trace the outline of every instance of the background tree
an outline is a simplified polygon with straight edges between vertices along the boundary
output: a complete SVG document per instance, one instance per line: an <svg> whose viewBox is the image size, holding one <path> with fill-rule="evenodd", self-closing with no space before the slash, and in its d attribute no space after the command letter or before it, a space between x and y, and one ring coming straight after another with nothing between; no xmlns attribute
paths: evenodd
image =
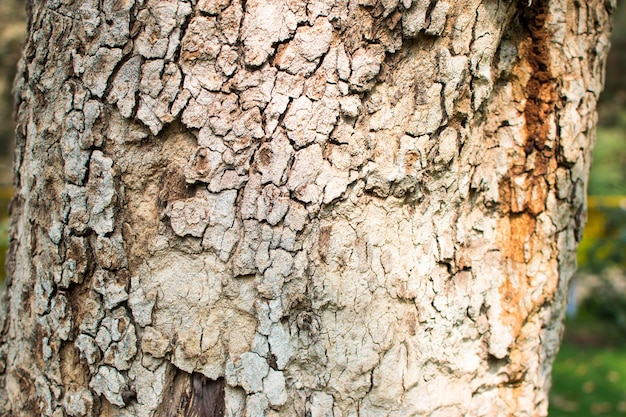
<svg viewBox="0 0 626 417"><path fill-rule="evenodd" d="M185 415L273 416L546 415L551 364L558 349L565 300L584 219L585 186L608 39L608 17L615 4L603 1L465 1L267 1L249 0L50 2L30 4L30 28L17 83L18 119L10 274L2 326L0 401L6 416L162 416Z"/></svg>

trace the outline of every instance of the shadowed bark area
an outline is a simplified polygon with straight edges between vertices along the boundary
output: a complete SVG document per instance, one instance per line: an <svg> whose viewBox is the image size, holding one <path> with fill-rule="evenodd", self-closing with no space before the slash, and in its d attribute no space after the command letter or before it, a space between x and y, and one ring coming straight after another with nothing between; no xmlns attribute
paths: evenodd
<svg viewBox="0 0 626 417"><path fill-rule="evenodd" d="M533 147L542 152L545 147L545 143L548 138L550 124L545 122L555 112L556 100L556 79L551 75L550 66L550 44L551 34L546 26L549 15L549 1L542 1L534 4L532 8L524 12L522 22L526 27L530 41L527 60L532 69L532 73L526 85L527 100L524 112L526 128L528 136L525 148L526 153L530 155Z"/></svg>
<svg viewBox="0 0 626 417"><path fill-rule="evenodd" d="M585 190L613 4L604 1L542 0L533 2L396 0L384 1L199 0L49 1L32 4L29 33L16 84L18 122L9 281L0 334L0 410L11 416L221 416L242 417L546 415L551 365L559 346L565 302L585 215Z"/></svg>
<svg viewBox="0 0 626 417"><path fill-rule="evenodd" d="M163 397L163 401L160 405L155 414L156 417L164 416L162 417L221 417L225 416L225 411L224 390L225 382L223 378L215 380L211 380L197 373L189 374L179 371L167 383L168 391Z"/></svg>

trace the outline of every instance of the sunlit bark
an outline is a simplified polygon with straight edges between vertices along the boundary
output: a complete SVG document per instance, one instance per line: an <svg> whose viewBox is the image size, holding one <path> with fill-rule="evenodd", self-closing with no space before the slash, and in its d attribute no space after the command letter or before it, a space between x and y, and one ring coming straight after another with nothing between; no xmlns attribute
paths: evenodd
<svg viewBox="0 0 626 417"><path fill-rule="evenodd" d="M4 416L90 416L463 416L546 415L551 364L558 349L567 290L584 221L585 187L608 38L609 2L472 0L464 2L410 0L310 1L286 0L50 1L32 3L29 34L17 84L18 128L8 290L0 342L0 405Z"/></svg>

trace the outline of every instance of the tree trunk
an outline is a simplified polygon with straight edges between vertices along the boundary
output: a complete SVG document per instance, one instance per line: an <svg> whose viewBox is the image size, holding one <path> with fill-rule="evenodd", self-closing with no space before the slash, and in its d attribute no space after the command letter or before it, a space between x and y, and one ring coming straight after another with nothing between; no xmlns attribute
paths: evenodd
<svg viewBox="0 0 626 417"><path fill-rule="evenodd" d="M585 188L608 39L610 1L541 0L527 1L325 0L110 0L98 1L49 0L30 4L30 33L16 84L18 124L8 290L2 318L0 404L6 416L419 416L546 416L551 366L559 346L566 295L585 216Z"/></svg>

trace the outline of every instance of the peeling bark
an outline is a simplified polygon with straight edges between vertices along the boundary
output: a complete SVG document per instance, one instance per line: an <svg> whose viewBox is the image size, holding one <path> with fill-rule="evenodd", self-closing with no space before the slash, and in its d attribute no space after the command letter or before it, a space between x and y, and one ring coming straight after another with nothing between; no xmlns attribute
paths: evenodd
<svg viewBox="0 0 626 417"><path fill-rule="evenodd" d="M559 346L566 295L585 218L585 189L608 42L609 16L614 4L608 1L538 0L533 2L385 0L335 1L171 0L59 2L51 0L31 5L30 29L16 85L18 123L8 288L1 321L0 410L9 416L377 416L546 415L552 363Z"/></svg>

